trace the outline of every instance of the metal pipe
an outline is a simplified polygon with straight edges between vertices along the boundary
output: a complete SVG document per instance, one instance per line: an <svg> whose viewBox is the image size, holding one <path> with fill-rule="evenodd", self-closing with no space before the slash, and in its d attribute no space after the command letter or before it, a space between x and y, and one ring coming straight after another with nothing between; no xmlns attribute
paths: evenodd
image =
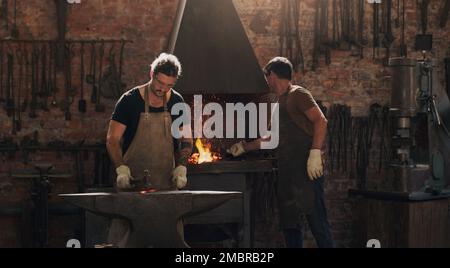
<svg viewBox="0 0 450 268"><path fill-rule="evenodd" d="M175 46L180 29L182 20L184 13L186 4L186 0L179 0L179 2L175 19L174 24L173 30L172 30L167 50L168 52L173 54L175 49Z"/></svg>

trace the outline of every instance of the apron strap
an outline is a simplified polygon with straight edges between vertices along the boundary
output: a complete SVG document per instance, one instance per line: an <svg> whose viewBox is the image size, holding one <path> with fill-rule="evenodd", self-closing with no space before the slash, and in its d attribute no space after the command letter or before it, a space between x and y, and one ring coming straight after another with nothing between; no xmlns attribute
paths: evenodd
<svg viewBox="0 0 450 268"><path fill-rule="evenodd" d="M167 93L163 98L163 102L164 112L168 112L167 99L166 101Z"/></svg>
<svg viewBox="0 0 450 268"><path fill-rule="evenodd" d="M145 114L148 114L149 112L149 105L148 101L149 91L150 83L148 83L145 87L144 93L145 109Z"/></svg>

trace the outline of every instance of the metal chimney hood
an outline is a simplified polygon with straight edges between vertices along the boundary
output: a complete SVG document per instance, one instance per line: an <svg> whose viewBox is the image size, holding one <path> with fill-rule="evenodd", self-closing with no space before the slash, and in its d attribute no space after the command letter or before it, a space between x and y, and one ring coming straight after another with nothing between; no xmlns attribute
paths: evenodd
<svg viewBox="0 0 450 268"><path fill-rule="evenodd" d="M183 74L176 86L177 90L184 94L250 94L265 93L269 90L261 67L258 62L253 49L249 41L232 0L180 0L172 33L169 42L168 52L175 54L181 61L183 68Z"/></svg>

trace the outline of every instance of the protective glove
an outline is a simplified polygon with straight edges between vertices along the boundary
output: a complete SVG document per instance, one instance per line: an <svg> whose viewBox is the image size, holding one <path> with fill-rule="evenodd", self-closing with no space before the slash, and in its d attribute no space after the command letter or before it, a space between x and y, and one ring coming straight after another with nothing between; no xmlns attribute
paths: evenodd
<svg viewBox="0 0 450 268"><path fill-rule="evenodd" d="M178 189L181 189L185 187L187 183L187 168L184 166L177 166L173 171L173 175L172 180Z"/></svg>
<svg viewBox="0 0 450 268"><path fill-rule="evenodd" d="M131 183L131 178L132 180L130 168L129 167L125 165L121 165L116 169L117 177L116 184L117 182L117 187L120 189L130 189L132 188Z"/></svg>
<svg viewBox="0 0 450 268"><path fill-rule="evenodd" d="M233 157L238 157L246 153L244 146L244 142L242 141L238 143L233 145L230 149L227 150L228 153L233 155Z"/></svg>
<svg viewBox="0 0 450 268"><path fill-rule="evenodd" d="M311 180L315 180L323 176L323 164L321 154L321 150L315 149L314 149L310 151L310 153L309 158L307 164L307 172L310 179Z"/></svg>

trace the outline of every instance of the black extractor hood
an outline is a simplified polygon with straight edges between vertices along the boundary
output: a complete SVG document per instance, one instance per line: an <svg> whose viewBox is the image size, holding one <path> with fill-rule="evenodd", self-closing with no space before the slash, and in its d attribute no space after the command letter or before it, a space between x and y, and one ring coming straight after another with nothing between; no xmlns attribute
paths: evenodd
<svg viewBox="0 0 450 268"><path fill-rule="evenodd" d="M180 0L171 37L169 43L168 52L175 54L181 61L183 68L183 75L177 84L176 89L180 92L186 94L255 94L268 92L268 87L262 69L259 64L234 5L232 0Z"/></svg>

